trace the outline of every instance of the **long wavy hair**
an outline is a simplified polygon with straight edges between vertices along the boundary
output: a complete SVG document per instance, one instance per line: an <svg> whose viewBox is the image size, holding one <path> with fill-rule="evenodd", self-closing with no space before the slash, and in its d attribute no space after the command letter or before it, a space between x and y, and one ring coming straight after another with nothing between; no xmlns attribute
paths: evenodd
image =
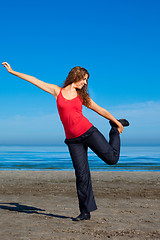
<svg viewBox="0 0 160 240"><path fill-rule="evenodd" d="M89 76L90 76L88 72L85 68L77 66L73 68L72 68L67 77L63 85L63 89L64 88L69 85L73 83L73 82L77 82L81 80L86 74L88 75L87 84L86 84L81 88L83 89L76 89L77 91L77 93L85 106L88 107L90 104L90 99L88 91L88 82Z"/></svg>

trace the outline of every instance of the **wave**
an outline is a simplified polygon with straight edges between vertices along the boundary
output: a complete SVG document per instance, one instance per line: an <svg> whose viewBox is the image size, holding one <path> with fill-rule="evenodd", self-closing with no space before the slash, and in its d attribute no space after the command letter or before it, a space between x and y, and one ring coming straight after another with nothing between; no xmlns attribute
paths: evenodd
<svg viewBox="0 0 160 240"><path fill-rule="evenodd" d="M0 146L0 170L62 170L67 170L74 171L72 163L67 147L63 146L50 146L46 147L40 146L39 147L33 146L8 146L4 147ZM135 146L131 147L124 146L123 145L119 162L115 166L110 166L105 163L100 159L90 150L89 150L88 154L89 164L91 171L160 171L160 147L156 146L136 147Z"/></svg>

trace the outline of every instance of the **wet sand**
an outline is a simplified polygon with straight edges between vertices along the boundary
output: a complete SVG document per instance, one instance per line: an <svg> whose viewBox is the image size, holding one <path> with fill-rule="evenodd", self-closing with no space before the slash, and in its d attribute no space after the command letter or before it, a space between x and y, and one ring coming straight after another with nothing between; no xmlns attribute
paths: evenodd
<svg viewBox="0 0 160 240"><path fill-rule="evenodd" d="M60 171L0 171L0 231L2 240L40 240L65 239L76 240L83 239L87 240L94 239L107 239L122 240L135 239L139 240L154 239L160 239L160 172L91 172L93 189L98 209L91 214L91 220L78 222L72 221L79 213L75 184L75 179L74 172Z"/></svg>

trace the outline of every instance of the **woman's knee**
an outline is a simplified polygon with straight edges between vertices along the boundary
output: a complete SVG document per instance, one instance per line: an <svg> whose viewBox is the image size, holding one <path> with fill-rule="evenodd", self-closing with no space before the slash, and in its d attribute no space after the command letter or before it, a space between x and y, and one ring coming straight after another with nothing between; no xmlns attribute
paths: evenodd
<svg viewBox="0 0 160 240"><path fill-rule="evenodd" d="M116 154L110 154L107 153L103 154L103 156L101 158L106 164L111 165L116 165L119 159L119 156Z"/></svg>
<svg viewBox="0 0 160 240"><path fill-rule="evenodd" d="M107 164L110 165L116 165L118 161L118 159L114 159L114 160L108 162Z"/></svg>

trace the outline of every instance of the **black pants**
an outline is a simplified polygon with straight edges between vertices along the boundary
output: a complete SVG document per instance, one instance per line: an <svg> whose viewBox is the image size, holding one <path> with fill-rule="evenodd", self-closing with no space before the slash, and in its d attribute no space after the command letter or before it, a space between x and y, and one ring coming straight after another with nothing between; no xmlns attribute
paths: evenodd
<svg viewBox="0 0 160 240"><path fill-rule="evenodd" d="M119 133L116 127L112 127L109 136L110 138L109 143L96 127L92 126L89 130L82 135L76 138L70 139L65 139L65 142L68 146L70 154L72 159L76 177L76 184L79 203L80 212L89 212L93 211L97 209L93 193L90 172L88 162L88 158L87 153L88 147L94 152L96 153L99 158L101 158L106 164L113 165L117 163L119 159L120 149L120 140Z"/></svg>

